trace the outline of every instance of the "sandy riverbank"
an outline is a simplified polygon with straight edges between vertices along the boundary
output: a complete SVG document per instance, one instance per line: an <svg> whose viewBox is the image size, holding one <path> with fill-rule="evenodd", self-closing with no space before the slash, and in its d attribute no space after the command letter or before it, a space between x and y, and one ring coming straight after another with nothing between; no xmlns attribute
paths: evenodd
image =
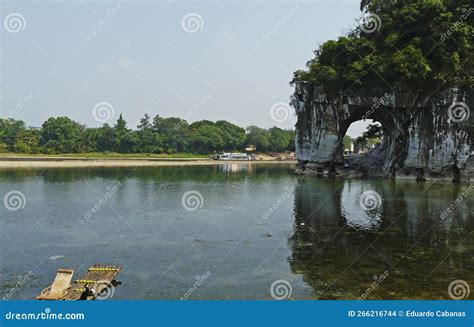
<svg viewBox="0 0 474 327"><path fill-rule="evenodd" d="M68 168L91 167L143 167L166 166L181 166L202 165L237 164L282 164L296 164L296 161L261 160L251 161L218 161L209 159L189 158L184 159L180 158L175 159L171 158L156 158L152 159L130 158L117 159L117 158L110 159L80 158L60 158L56 157L52 158L48 157L43 158L35 157L17 157L13 158L0 158L0 169L35 168Z"/></svg>

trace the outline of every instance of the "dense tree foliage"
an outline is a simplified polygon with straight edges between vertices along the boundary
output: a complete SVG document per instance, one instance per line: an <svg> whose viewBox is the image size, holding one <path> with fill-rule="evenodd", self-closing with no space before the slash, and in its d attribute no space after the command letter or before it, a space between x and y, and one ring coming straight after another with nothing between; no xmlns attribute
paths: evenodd
<svg viewBox="0 0 474 327"><path fill-rule="evenodd" d="M383 130L381 124L371 124L367 126L366 131L362 133L362 135L358 137L354 140L354 144L358 149L366 150L371 148L377 145L382 143L383 137Z"/></svg>
<svg viewBox="0 0 474 327"><path fill-rule="evenodd" d="M348 135L346 134L343 139L342 145L343 143L343 148L344 150L348 150L350 151L352 147L353 143L353 142L352 138Z"/></svg>
<svg viewBox="0 0 474 327"><path fill-rule="evenodd" d="M294 131L277 128L264 129L253 126L246 129L223 120L215 122L207 120L198 121L190 124L184 119L173 117L165 118L158 115L153 118L146 114L140 121L136 129L130 129L121 114L113 126L106 124L98 128L88 128L66 117L49 118L39 129L28 128L23 121L9 118L0 120L0 152L35 153L45 153L49 154L64 153L112 152L123 153L151 153L158 154L189 153L208 154L225 151L242 151L249 145L255 145L258 152L281 152L294 150Z"/></svg>
<svg viewBox="0 0 474 327"><path fill-rule="evenodd" d="M362 0L361 7L365 18L348 35L335 40L328 41L315 51L315 58L307 63L308 70L296 71L293 82L300 80L323 86L327 94L339 94L343 92L353 92L378 96L395 91L430 95L438 89L453 87L458 87L471 91L474 85L472 52L474 11L471 0L400 0L396 1L374 0Z"/></svg>
<svg viewBox="0 0 474 327"><path fill-rule="evenodd" d="M269 131L262 128L260 128L256 126L251 126L247 128L247 139L249 143L250 144L255 145L257 149L264 151L270 147L270 136Z"/></svg>
<svg viewBox="0 0 474 327"><path fill-rule="evenodd" d="M0 119L0 151L21 152L31 152L38 147L39 139L40 137L38 132L27 128L24 122L20 120L8 119Z"/></svg>
<svg viewBox="0 0 474 327"><path fill-rule="evenodd" d="M43 124L40 133L40 143L44 148L46 152L57 152L61 153L74 152L82 152L83 148L83 143L81 137L85 128L78 123L66 117L59 117L55 118L50 118L45 122Z"/></svg>
<svg viewBox="0 0 474 327"><path fill-rule="evenodd" d="M266 151L273 151L280 152L284 151L288 149L294 151L294 138L293 133L289 133L288 131L281 129L277 127L274 127L269 130L270 141L269 139L270 147Z"/></svg>

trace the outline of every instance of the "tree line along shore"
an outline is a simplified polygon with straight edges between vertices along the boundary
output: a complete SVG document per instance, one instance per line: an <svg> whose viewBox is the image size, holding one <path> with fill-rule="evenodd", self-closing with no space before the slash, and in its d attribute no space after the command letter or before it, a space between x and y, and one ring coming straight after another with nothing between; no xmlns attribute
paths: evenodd
<svg viewBox="0 0 474 327"><path fill-rule="evenodd" d="M136 129L130 129L121 114L114 125L110 125L106 123L97 128L90 128L67 117L53 117L48 119L38 128L27 126L24 121L11 118L0 119L0 154L12 154L73 156L102 157L123 157L127 156L140 157L188 158L192 157L203 158L211 154L226 151L242 151L251 144L259 153L294 151L294 131L274 127L266 129L255 126L243 128L224 120L214 121L204 120L188 123L185 119L174 117L165 118L157 115L153 118L146 114L140 120Z"/></svg>

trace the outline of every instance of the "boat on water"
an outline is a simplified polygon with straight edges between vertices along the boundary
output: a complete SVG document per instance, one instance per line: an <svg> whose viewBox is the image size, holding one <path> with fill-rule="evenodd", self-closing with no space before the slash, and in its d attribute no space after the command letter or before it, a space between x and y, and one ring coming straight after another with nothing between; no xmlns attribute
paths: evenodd
<svg viewBox="0 0 474 327"><path fill-rule="evenodd" d="M93 300L97 299L102 300L113 297L115 287L122 284L114 278L121 272L121 267L111 265L95 264L89 268L85 274L75 281L71 281L75 270L69 269L58 269L56 276L52 284L45 288L37 298L39 300Z"/></svg>
<svg viewBox="0 0 474 327"><path fill-rule="evenodd" d="M219 154L214 157L215 160L222 160L229 161L236 160L245 161L256 160L255 156L254 155L250 155L246 153L221 153L223 154Z"/></svg>

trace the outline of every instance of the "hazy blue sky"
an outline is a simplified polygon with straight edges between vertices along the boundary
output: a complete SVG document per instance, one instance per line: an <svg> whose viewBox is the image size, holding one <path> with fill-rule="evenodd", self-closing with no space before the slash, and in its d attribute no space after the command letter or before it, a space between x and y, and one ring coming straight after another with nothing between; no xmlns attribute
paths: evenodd
<svg viewBox="0 0 474 327"><path fill-rule="evenodd" d="M1 1L3 26L1 36L1 116L22 119L32 126L39 126L47 117L65 115L89 126L100 126L104 120L112 124L121 112L132 128L143 114L184 117L190 121L205 119L215 120L224 119L243 126L254 124L264 127L277 126L284 128L292 128L297 118L292 115L287 120L283 109L275 121L271 116L272 108L285 108L279 102L288 103L292 89L289 85L293 71L304 67L307 60L313 57L313 51L324 41L346 33L360 16L359 0L282 1L227 1L184 2L162 1L107 2L103 1Z"/></svg>

